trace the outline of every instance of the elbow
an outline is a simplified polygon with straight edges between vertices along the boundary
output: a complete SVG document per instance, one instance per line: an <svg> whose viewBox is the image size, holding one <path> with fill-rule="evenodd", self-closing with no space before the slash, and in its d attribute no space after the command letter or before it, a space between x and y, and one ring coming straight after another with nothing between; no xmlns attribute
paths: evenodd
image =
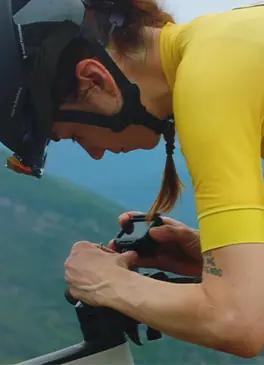
<svg viewBox="0 0 264 365"><path fill-rule="evenodd" d="M229 323L222 327L225 329L221 331L221 336L218 332L218 341L217 350L219 350L243 358L253 358L258 356L261 352L263 348L264 342L264 329L260 321L260 323L251 319L248 320L244 319L248 316L242 315L235 315L232 320L228 321Z"/></svg>
<svg viewBox="0 0 264 365"><path fill-rule="evenodd" d="M243 358L255 358L261 353L263 345L260 346L257 339L253 339L249 336L246 336L242 338L239 336L235 337L235 336L228 342L222 342L218 350Z"/></svg>

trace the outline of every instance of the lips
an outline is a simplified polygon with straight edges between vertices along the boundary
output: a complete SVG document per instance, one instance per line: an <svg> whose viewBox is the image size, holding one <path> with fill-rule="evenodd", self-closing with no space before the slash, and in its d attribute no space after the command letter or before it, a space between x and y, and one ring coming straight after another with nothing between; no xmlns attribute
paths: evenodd
<svg viewBox="0 0 264 365"><path fill-rule="evenodd" d="M125 153L126 152L124 148L122 148L117 150L111 149L109 149L109 151L116 154Z"/></svg>

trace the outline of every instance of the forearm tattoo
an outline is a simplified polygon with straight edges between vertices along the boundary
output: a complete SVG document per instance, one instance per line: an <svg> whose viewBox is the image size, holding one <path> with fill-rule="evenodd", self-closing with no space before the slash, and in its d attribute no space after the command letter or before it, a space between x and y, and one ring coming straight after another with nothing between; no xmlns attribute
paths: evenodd
<svg viewBox="0 0 264 365"><path fill-rule="evenodd" d="M223 270L217 267L216 262L215 264L215 259L212 252L207 252L203 255L204 259L204 266L203 268L206 273L215 276L222 277L223 275Z"/></svg>

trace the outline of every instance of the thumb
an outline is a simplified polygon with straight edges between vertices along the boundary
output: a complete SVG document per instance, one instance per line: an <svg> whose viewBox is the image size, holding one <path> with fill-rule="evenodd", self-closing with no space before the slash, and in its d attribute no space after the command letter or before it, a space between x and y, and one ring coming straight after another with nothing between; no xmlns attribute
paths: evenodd
<svg viewBox="0 0 264 365"><path fill-rule="evenodd" d="M121 254L120 253L121 262L122 266L126 268L133 269L135 267L139 257L138 256L137 252L133 251L128 251Z"/></svg>

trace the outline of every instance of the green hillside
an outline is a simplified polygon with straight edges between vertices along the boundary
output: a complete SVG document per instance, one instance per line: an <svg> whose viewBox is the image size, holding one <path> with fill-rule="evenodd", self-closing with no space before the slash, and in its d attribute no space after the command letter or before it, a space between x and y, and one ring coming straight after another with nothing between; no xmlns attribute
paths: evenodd
<svg viewBox="0 0 264 365"><path fill-rule="evenodd" d="M116 219L122 208L85 190L81 190L62 180L46 177L40 180L17 175L4 168L4 156L0 154L0 266L1 270L0 283L0 364L3 365L24 360L77 343L82 340L73 308L64 301L63 263L74 241L85 239L107 242L118 230ZM244 361L237 358L166 338L161 341L147 344L141 348L132 346L136 365L236 365L241 364L250 365L263 364L263 358Z"/></svg>
<svg viewBox="0 0 264 365"><path fill-rule="evenodd" d="M106 242L112 237L118 229L116 217L123 209L95 195L72 186L64 181L47 177L40 180L17 175L1 167L0 172L0 265L1 269L0 286L1 297L0 306L0 365L27 358L73 344L81 339L74 311L64 300L63 263L73 242L77 240L87 239L97 242L101 241ZM0 160L0 166L4 166L4 159L2 154Z"/></svg>

